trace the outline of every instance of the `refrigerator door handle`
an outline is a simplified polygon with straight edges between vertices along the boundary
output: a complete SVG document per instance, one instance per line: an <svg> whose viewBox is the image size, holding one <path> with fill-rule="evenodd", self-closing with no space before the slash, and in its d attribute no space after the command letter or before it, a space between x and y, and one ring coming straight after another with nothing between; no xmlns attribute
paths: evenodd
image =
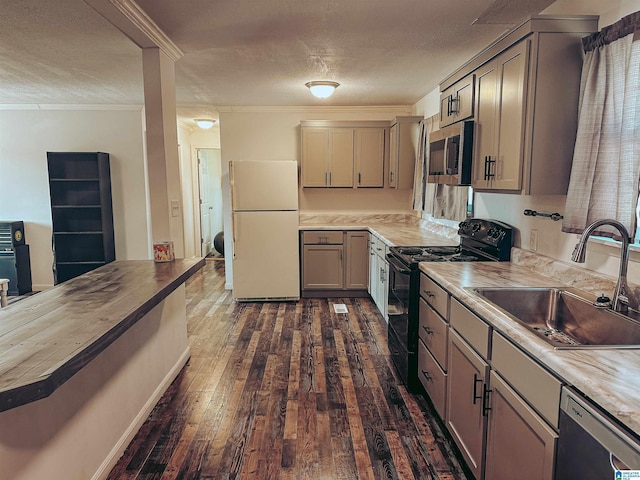
<svg viewBox="0 0 640 480"><path fill-rule="evenodd" d="M231 219L232 223L232 258L235 258L236 234L236 230L235 213L232 213Z"/></svg>

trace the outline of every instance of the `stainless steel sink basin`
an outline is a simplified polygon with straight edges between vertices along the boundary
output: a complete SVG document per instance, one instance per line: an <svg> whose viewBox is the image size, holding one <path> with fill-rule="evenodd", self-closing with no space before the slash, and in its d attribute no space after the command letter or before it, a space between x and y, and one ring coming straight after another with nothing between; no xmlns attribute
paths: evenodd
<svg viewBox="0 0 640 480"><path fill-rule="evenodd" d="M567 288L530 288L526 287L510 288L499 288L470 288L475 292L516 321L525 326L557 349L602 348L640 348L640 322L606 308L598 308L593 305L592 300L587 300L573 289Z"/></svg>

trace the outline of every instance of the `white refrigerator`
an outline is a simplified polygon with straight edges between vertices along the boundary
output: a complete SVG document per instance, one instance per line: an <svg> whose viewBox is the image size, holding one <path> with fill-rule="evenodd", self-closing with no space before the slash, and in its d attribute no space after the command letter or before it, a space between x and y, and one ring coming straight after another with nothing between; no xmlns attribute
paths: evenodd
<svg viewBox="0 0 640 480"><path fill-rule="evenodd" d="M229 167L229 175L231 195L233 252L232 262L233 274L233 296L238 301L295 300L300 299L298 188L298 170L296 161L231 161Z"/></svg>

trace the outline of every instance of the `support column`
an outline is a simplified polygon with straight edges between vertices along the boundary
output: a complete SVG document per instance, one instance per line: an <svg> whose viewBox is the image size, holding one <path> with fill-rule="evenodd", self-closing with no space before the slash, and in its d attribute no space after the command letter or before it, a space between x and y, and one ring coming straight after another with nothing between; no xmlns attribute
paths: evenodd
<svg viewBox="0 0 640 480"><path fill-rule="evenodd" d="M174 62L159 47L142 48L143 66L148 174L152 232L153 242L173 241L177 257L184 257L184 235L177 133Z"/></svg>
<svg viewBox="0 0 640 480"><path fill-rule="evenodd" d="M177 128L174 63L183 56L182 52L172 41L139 6L134 0L83 0L142 49L143 59L144 94L146 125L147 167L151 222L153 242L173 241L176 257L184 257L184 234L182 201L177 134Z"/></svg>

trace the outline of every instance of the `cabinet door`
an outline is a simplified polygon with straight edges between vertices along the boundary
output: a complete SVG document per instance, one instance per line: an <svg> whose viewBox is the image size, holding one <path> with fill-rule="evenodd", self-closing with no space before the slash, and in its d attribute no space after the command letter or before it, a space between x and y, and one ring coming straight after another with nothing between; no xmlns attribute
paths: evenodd
<svg viewBox="0 0 640 480"><path fill-rule="evenodd" d="M495 168L495 175L492 179L491 189L520 190L522 185L522 174L524 139L526 91L528 64L528 41L523 41L507 50L497 58L497 66L500 74L499 83L499 126L498 133L499 143Z"/></svg>
<svg viewBox="0 0 640 480"><path fill-rule="evenodd" d="M353 187L353 172L354 134L353 129L349 128L330 128L329 151L329 178L328 185L335 187Z"/></svg>
<svg viewBox="0 0 640 480"><path fill-rule="evenodd" d="M377 301L378 289L377 285L378 279L378 267L377 256L375 252L375 245L376 247L375 237L371 234L369 234L369 281L368 279L369 286L368 291L372 298L375 304L377 305Z"/></svg>
<svg viewBox="0 0 640 480"><path fill-rule="evenodd" d="M390 162L390 186L399 189L412 189L413 187L415 165L419 131L419 121L420 117L405 117L392 128L396 128L396 147L394 148L390 140L390 149L395 150L396 154L395 167L395 172L391 172L391 168L394 164L393 158Z"/></svg>
<svg viewBox="0 0 640 480"><path fill-rule="evenodd" d="M396 124L391 127L389 133L389 146L390 150L389 155L389 166L388 183L388 187L393 188L397 188L398 168L398 161L399 149L398 145L399 129L400 125Z"/></svg>
<svg viewBox="0 0 640 480"><path fill-rule="evenodd" d="M488 429L485 478L493 480L511 480L516 478L524 480L551 480L553 476L555 446L558 436L502 379L496 372L491 372L491 406Z"/></svg>
<svg viewBox="0 0 640 480"><path fill-rule="evenodd" d="M450 125L456 122L464 120L473 116L474 96L474 75L471 74L456 83L440 94L440 128Z"/></svg>
<svg viewBox="0 0 640 480"><path fill-rule="evenodd" d="M301 158L302 187L322 187L327 186L328 180L329 138L329 130L325 128L301 128L302 153Z"/></svg>
<svg viewBox="0 0 640 480"><path fill-rule="evenodd" d="M476 73L476 114L474 138L474 159L472 163L472 187L477 188L488 188L490 184L488 175L489 161L495 160L495 150L497 143L497 131L496 127L497 121L497 81L498 77L496 63L493 61L479 69Z"/></svg>
<svg viewBox="0 0 640 480"><path fill-rule="evenodd" d="M522 169L524 152L526 93L529 58L529 41L523 41L508 49L491 62L476 71L477 98L476 105L476 120L474 140L475 150L473 166L472 187L480 189L503 190L520 190L522 185Z"/></svg>
<svg viewBox="0 0 640 480"><path fill-rule="evenodd" d="M368 283L369 260L368 243L368 233L363 231L361 232L346 232L346 253L347 263L346 268L345 289L366 290Z"/></svg>
<svg viewBox="0 0 640 480"><path fill-rule="evenodd" d="M483 408L483 404L490 366L465 342L452 328L450 334L447 409L447 426L474 476L478 479L482 478L486 423L486 412Z"/></svg>
<svg viewBox="0 0 640 480"><path fill-rule="evenodd" d="M343 288L344 269L343 268L343 245L303 245L303 289L339 289Z"/></svg>
<svg viewBox="0 0 640 480"><path fill-rule="evenodd" d="M389 272L388 263L385 257L384 248L383 250L383 254L377 256L377 260L379 269L378 296L378 307L384 319L388 322L388 284Z"/></svg>
<svg viewBox="0 0 640 480"><path fill-rule="evenodd" d="M355 136L354 143L354 157L355 167L357 175L356 182L357 187L383 187L384 181L384 176L385 132L385 128L359 128L354 131Z"/></svg>

